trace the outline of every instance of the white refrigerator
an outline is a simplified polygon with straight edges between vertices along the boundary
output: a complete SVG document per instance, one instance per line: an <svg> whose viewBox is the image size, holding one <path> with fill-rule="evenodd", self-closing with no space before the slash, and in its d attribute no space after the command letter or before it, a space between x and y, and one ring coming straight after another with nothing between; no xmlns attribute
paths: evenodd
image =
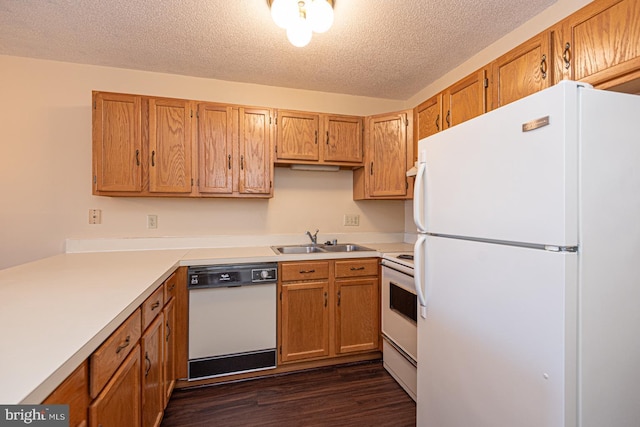
<svg viewBox="0 0 640 427"><path fill-rule="evenodd" d="M414 219L419 232L415 248L415 274L419 303L417 417L418 427L640 427L640 96L596 90L588 85L567 81L420 141L414 200Z"/></svg>

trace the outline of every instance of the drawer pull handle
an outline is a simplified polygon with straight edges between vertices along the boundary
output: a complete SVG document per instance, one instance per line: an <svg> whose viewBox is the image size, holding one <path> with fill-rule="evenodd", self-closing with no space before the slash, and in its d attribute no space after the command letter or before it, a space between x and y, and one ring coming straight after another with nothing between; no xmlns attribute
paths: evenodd
<svg viewBox="0 0 640 427"><path fill-rule="evenodd" d="M175 287L175 283L173 284L170 285L172 286L169 286L168 290L169 292L173 291L173 290Z"/></svg>
<svg viewBox="0 0 640 427"><path fill-rule="evenodd" d="M340 306L341 300L341 293L342 292L338 291L337 296L337 306Z"/></svg>
<svg viewBox="0 0 640 427"><path fill-rule="evenodd" d="M146 366L145 373L145 377L147 377L151 368L151 361L148 356L148 352L145 352L145 362Z"/></svg>
<svg viewBox="0 0 640 427"><path fill-rule="evenodd" d="M328 301L328 293L326 292L324 292L324 307L327 307Z"/></svg>
<svg viewBox="0 0 640 427"><path fill-rule="evenodd" d="M169 342L169 340L171 333L170 323L168 320L166 323L167 332L166 337L166 341Z"/></svg>
<svg viewBox="0 0 640 427"><path fill-rule="evenodd" d="M152 151L151 163L152 167L155 167L155 151L156 150Z"/></svg>
<svg viewBox="0 0 640 427"><path fill-rule="evenodd" d="M299 273L301 274L305 274L314 273L315 271L315 269L310 269L312 270L300 270Z"/></svg>
<svg viewBox="0 0 640 427"><path fill-rule="evenodd" d="M437 131L440 131L439 121L440 119L440 115L438 114L435 121L435 124Z"/></svg>
<svg viewBox="0 0 640 427"><path fill-rule="evenodd" d="M118 354L125 348L130 344L130 336L127 336L123 344L119 345L116 350L116 354Z"/></svg>
<svg viewBox="0 0 640 427"><path fill-rule="evenodd" d="M152 310L154 310L160 306L160 302L158 301L156 301L156 302L152 304L151 309Z"/></svg>
<svg viewBox="0 0 640 427"><path fill-rule="evenodd" d="M363 266L359 266L361 267L351 267L350 270L353 271L358 271L365 270L365 267Z"/></svg>

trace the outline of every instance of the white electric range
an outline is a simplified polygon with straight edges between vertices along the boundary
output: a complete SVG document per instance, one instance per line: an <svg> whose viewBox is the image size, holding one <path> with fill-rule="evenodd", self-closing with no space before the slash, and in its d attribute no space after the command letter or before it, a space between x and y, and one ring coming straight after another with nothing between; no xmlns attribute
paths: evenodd
<svg viewBox="0 0 640 427"><path fill-rule="evenodd" d="M407 252L399 252L397 253L384 253L382 261L382 312L383 366L415 401L416 400L417 380L417 299L414 281L414 272L413 253Z"/></svg>

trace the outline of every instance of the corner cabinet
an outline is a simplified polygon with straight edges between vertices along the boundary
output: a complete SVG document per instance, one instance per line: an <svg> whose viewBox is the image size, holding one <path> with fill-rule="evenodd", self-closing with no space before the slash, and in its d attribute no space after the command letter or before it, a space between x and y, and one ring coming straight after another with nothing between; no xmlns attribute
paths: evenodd
<svg viewBox="0 0 640 427"><path fill-rule="evenodd" d="M378 199L412 199L412 190L413 180L407 179L406 172L413 163L413 110L408 110L394 113L366 117L364 167L355 169L353 173L353 200Z"/></svg>
<svg viewBox="0 0 640 427"><path fill-rule="evenodd" d="M357 116L337 115L285 110L277 110L276 163L281 164L311 164L334 165L345 167L357 167L362 165L363 159L362 137L363 131L363 119Z"/></svg>
<svg viewBox="0 0 640 427"><path fill-rule="evenodd" d="M218 104L178 99L98 92L93 92L93 194L111 196L182 197L273 197L273 170L272 153L273 149L272 110L249 107Z"/></svg>
<svg viewBox="0 0 640 427"><path fill-rule="evenodd" d="M360 258L362 259L285 262L280 264L278 336L279 342L279 364L286 364L296 362L325 360L355 354L360 355L379 351L380 319L378 258Z"/></svg>

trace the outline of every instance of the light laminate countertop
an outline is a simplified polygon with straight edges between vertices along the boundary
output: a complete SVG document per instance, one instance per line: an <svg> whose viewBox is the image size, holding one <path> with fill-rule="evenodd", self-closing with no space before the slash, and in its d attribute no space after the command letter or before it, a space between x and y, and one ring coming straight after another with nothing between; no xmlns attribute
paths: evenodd
<svg viewBox="0 0 640 427"><path fill-rule="evenodd" d="M405 243L364 244L375 250L370 252L333 253L292 255L276 255L270 247L248 247L105 252L62 254L10 268L0 271L0 339L2 343L0 354L0 404L39 403L71 373L179 266L313 259L348 258L378 256L385 252L413 251L412 245Z"/></svg>

